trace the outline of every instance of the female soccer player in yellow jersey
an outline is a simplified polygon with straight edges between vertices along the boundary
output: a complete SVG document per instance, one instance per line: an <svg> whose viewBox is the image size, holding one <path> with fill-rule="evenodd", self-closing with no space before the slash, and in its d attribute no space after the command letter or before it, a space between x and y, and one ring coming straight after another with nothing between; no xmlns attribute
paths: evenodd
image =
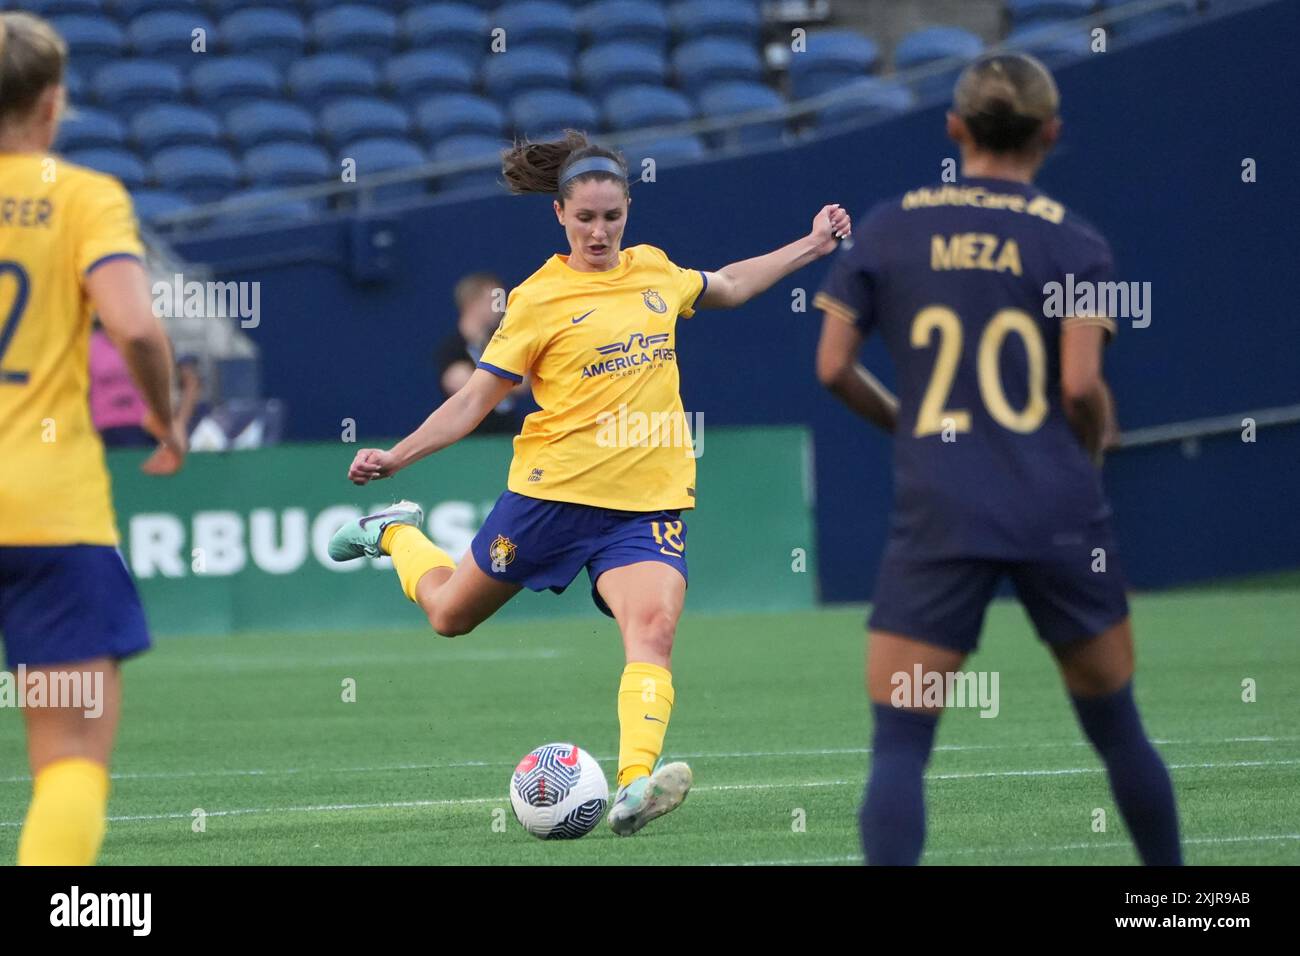
<svg viewBox="0 0 1300 956"><path fill-rule="evenodd" d="M738 307L798 269L829 253L852 229L848 214L835 204L820 209L809 234L773 252L707 273L678 267L660 250L647 244L621 248L630 205L626 164L615 152L590 144L583 134L569 131L563 141L518 144L504 154L503 173L512 193L549 193L570 252L553 256L509 295L505 317L466 386L435 410L417 430L388 450L361 449L350 466L349 477L357 485L391 475L469 434L523 376L530 376L539 411L528 416L516 441L507 486L460 565L421 534L422 512L409 501L343 526L330 544L336 560L390 553L406 596L422 607L435 631L448 637L468 633L524 588L562 592L585 565L596 605L619 623L627 662L617 694L620 740L616 798L608 819L615 832L626 836L680 804L691 784L691 769L679 762L656 769L674 700L669 658L686 591L686 526L681 513L695 505L695 459L663 433L619 444L610 417L662 423L679 434L684 416L676 361L675 322L701 308Z"/></svg>
<svg viewBox="0 0 1300 956"><path fill-rule="evenodd" d="M65 100L66 44L46 22L27 14L0 13L0 464L0 628L9 668L24 676L17 690L77 686L83 693L76 707L60 696L23 709L34 787L18 850L19 864L89 865L95 861L104 832L108 784L108 765L121 707L119 661L150 646L142 609L121 557L102 446L92 426L88 405L88 356L93 312L123 353L150 409L165 452L148 470L165 474L180 468L187 447L184 432L171 413L172 362L168 340L153 311L129 197L118 181L49 155Z"/></svg>

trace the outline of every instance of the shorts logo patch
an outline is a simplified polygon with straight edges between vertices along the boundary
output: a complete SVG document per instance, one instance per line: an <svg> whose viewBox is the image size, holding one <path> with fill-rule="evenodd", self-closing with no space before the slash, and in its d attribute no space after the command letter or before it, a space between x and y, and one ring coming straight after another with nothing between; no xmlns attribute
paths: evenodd
<svg viewBox="0 0 1300 956"><path fill-rule="evenodd" d="M493 572L502 573L509 564L515 559L517 551L516 545L507 537L503 535L497 535L489 547L489 554Z"/></svg>
<svg viewBox="0 0 1300 956"><path fill-rule="evenodd" d="M650 310L661 315L668 310L666 303L656 290L648 289L642 292L645 304Z"/></svg>

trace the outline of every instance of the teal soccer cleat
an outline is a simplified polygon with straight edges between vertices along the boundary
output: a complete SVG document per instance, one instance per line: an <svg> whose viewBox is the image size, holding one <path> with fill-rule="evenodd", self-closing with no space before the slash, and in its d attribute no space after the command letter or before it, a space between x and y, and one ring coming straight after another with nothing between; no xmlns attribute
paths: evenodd
<svg viewBox="0 0 1300 956"><path fill-rule="evenodd" d="M692 771L686 763L676 762L661 767L649 776L639 778L619 789L608 818L611 829L621 837L635 833L649 822L674 810L684 802L693 780Z"/></svg>
<svg viewBox="0 0 1300 956"><path fill-rule="evenodd" d="M403 500L395 503L386 510L350 521L337 530L330 539L328 550L330 557L338 563L366 556L375 557L385 554L379 547L383 532L391 524L406 524L419 528L423 522L423 513L420 506L410 501Z"/></svg>

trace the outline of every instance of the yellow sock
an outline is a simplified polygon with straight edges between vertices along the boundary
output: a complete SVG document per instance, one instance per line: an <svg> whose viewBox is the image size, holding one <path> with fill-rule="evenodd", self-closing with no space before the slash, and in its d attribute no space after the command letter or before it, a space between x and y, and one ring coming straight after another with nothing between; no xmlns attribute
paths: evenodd
<svg viewBox="0 0 1300 956"><path fill-rule="evenodd" d="M44 768L34 780L33 794L18 846L18 865L23 866L89 866L95 863L104 834L109 778L107 770L103 765L84 758L75 757L58 760Z"/></svg>
<svg viewBox="0 0 1300 956"><path fill-rule="evenodd" d="M380 548L391 555L403 591L412 602L417 602L416 587L421 577L431 569L440 567L455 568L455 562L446 552L435 545L416 527L403 524L391 524L381 533Z"/></svg>
<svg viewBox="0 0 1300 956"><path fill-rule="evenodd" d="M664 740L674 701L671 672L654 664L635 662L625 666L618 693L618 711L620 726L620 746L616 784L621 787L642 776L647 776L662 752Z"/></svg>

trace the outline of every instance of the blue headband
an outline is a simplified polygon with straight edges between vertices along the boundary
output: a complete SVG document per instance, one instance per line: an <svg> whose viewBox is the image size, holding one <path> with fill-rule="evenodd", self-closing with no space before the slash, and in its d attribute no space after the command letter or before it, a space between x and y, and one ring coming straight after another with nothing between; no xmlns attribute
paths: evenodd
<svg viewBox="0 0 1300 956"><path fill-rule="evenodd" d="M562 189L565 184L576 177L591 172L604 172L612 174L622 179L626 179L626 174L616 160L605 157L595 156L576 161L564 174L558 183L557 190Z"/></svg>

